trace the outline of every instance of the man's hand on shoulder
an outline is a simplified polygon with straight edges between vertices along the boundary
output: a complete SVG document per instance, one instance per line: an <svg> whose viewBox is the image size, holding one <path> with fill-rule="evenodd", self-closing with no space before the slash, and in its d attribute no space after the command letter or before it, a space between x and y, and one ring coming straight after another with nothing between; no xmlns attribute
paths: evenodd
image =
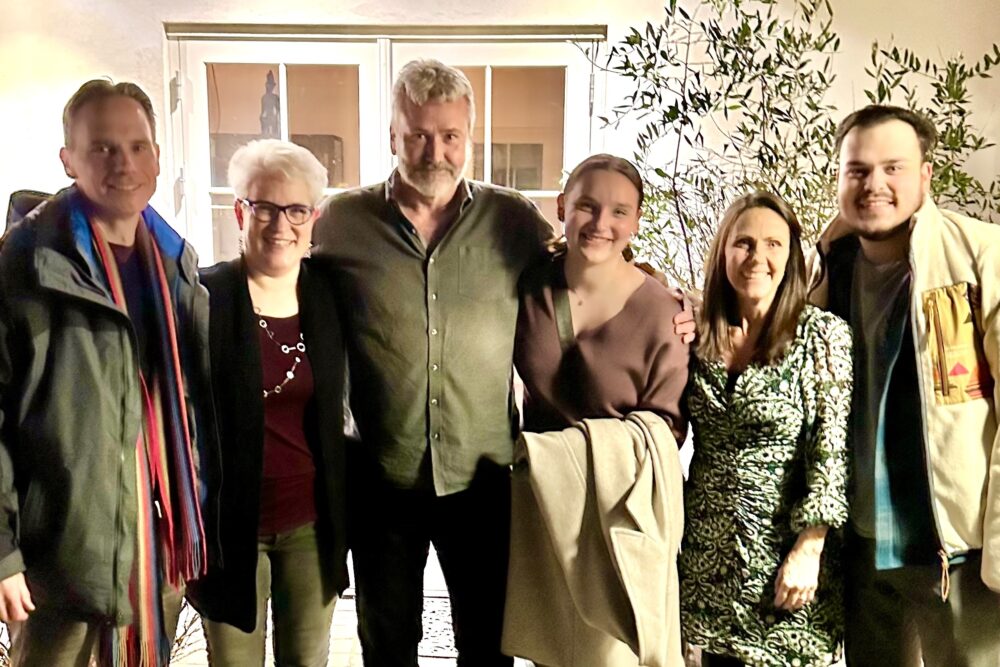
<svg viewBox="0 0 1000 667"><path fill-rule="evenodd" d="M674 330L684 344L690 344L696 339L697 325L697 312L701 306L700 296L693 292L686 293L678 287L668 287L674 297L681 305L682 309L673 317Z"/></svg>
<svg viewBox="0 0 1000 667"><path fill-rule="evenodd" d="M7 623L11 621L23 621L27 620L29 613L35 609L23 572L20 572L0 581L0 621Z"/></svg>

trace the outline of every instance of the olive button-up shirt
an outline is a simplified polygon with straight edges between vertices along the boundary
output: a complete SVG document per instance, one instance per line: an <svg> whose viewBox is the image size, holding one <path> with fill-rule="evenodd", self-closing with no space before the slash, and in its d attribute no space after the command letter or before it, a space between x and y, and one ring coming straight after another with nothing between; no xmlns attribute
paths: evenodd
<svg viewBox="0 0 1000 667"><path fill-rule="evenodd" d="M467 489L482 461L505 465L511 463L514 432L511 386L513 342L518 308L517 282L524 267L541 257L554 232L531 201L511 190L465 181L459 186L463 198L457 218L430 254L416 231L392 198L392 178L387 182L346 192L331 199L315 229L313 254L331 267L341 300L350 362L352 407L363 442L362 452L373 459L385 480L401 488L433 488L439 496Z"/></svg>

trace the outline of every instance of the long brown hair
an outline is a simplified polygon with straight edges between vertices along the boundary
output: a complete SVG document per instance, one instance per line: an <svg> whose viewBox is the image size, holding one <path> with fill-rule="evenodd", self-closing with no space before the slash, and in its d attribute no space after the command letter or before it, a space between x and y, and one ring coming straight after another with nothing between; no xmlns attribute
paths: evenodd
<svg viewBox="0 0 1000 667"><path fill-rule="evenodd" d="M769 192L757 191L740 197L731 204L724 215L712 243L705 266L704 300L698 323L699 339L697 353L701 359L722 360L724 353L731 350L729 327L738 320L738 306L736 294L727 277L725 249L734 226L743 213L754 208L766 208L776 213L788 224L790 235L789 255L784 274L768 313L763 332L751 361L772 364L779 360L794 339L799 317L806 303L807 287L806 269L801 243L801 227L793 210L782 198Z"/></svg>

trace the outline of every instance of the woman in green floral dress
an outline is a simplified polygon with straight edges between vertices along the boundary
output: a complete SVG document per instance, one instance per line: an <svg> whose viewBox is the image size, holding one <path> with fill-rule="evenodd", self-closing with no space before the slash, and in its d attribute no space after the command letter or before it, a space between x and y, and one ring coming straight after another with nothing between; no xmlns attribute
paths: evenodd
<svg viewBox="0 0 1000 667"><path fill-rule="evenodd" d="M703 667L738 665L788 667L831 664L839 657L844 629L838 531L847 519L847 432L852 386L851 334L847 323L806 303L806 273L797 218L785 201L768 193L751 193L734 202L723 219L706 263L705 304L698 322L699 341L688 387L688 403L695 447L686 493L686 529L680 558L682 626L688 642L703 648Z"/></svg>

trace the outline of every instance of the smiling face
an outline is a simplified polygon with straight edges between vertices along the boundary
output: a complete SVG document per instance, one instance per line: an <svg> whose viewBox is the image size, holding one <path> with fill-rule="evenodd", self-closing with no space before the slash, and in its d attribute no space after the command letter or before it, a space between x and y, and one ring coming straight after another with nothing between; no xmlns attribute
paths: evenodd
<svg viewBox="0 0 1000 667"><path fill-rule="evenodd" d="M153 138L153 132L146 114L138 102L126 96L112 96L92 101L79 108L73 117L70 129L70 145L61 149L60 156L67 174L74 179L76 186L93 208L94 215L101 221L111 223L137 221L156 189L156 180L159 174L159 149Z"/></svg>
<svg viewBox="0 0 1000 667"><path fill-rule="evenodd" d="M868 127L855 127L845 136L841 147L838 183L838 198L841 217L859 237L873 241L883 240L907 229L910 219L920 207L930 187L931 165L923 160L919 139L913 127L905 121L894 119Z"/></svg>
<svg viewBox="0 0 1000 667"><path fill-rule="evenodd" d="M316 209L306 222L300 225L291 225L285 213L280 213L270 222L263 222L256 218L248 206L238 201L235 205L237 219L246 236L244 256L249 272L276 277L280 277L297 268L310 246L313 227L318 213ZM280 206L297 204L308 207L313 207L309 185L297 180L290 181L280 176L262 175L251 182L246 199L256 202L267 202Z"/></svg>
<svg viewBox="0 0 1000 667"><path fill-rule="evenodd" d="M391 150L399 159L399 173L403 180L423 196L429 198L449 198L454 195L462 176L471 151L469 136L470 113L468 100L463 97L452 101L428 100L424 105L416 105L408 97L403 96L396 109L390 131Z"/></svg>
<svg viewBox="0 0 1000 667"><path fill-rule="evenodd" d="M631 181L623 174L605 169L593 169L582 174L567 193L560 195L558 199L559 219L564 222L568 253L578 257L588 264L600 264L610 261L624 261L621 254L633 234L638 231L640 212L638 191Z"/></svg>
<svg viewBox="0 0 1000 667"><path fill-rule="evenodd" d="M725 246L725 262L726 276L738 298L742 310L748 307L761 310L769 308L783 280L790 253L790 231L788 223L777 213L769 208L755 207L743 212L733 225Z"/></svg>

